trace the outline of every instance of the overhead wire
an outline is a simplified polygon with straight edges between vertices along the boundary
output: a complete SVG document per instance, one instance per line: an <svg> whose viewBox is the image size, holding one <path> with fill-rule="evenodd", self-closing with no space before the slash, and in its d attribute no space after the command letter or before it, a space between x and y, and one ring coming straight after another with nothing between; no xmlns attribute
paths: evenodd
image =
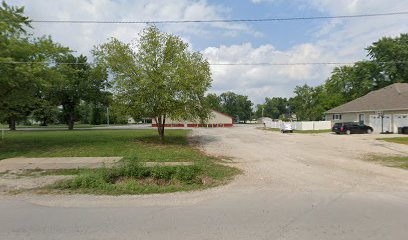
<svg viewBox="0 0 408 240"><path fill-rule="evenodd" d="M354 64L359 61L354 62L351 61L347 62L294 62L280 63L268 62L240 63L209 63L209 65L214 66L290 66L313 65L350 65ZM92 64L90 63L80 63L58 62L39 62L31 61L33 62L15 61L0 61L0 64L34 64L57 65L79 65ZM408 63L408 61L381 61L379 62L373 62L371 63L384 64L403 64Z"/></svg>
<svg viewBox="0 0 408 240"><path fill-rule="evenodd" d="M66 23L79 24L83 23L96 24L161 24L204 23L251 22L262 22L285 21L313 20L326 19L340 19L355 18L376 17L385 16L408 15L408 11L402 11L400 12L376 13L349 15L325 16L293 17L279 18L270 18L248 19L221 19L199 20L163 20L141 21L118 21L96 20L31 20L32 23ZM216 66L290 66L313 65L350 65L356 62L307 62L283 63L259 62L257 63L209 63L209 65ZM0 62L0 64L46 64L77 65L88 64L88 63L48 62L42 62L6 61ZM394 64L408 63L408 61L390 61L388 62L376 62L379 64L396 63ZM0 22L12 22L5 20L0 20Z"/></svg>
<svg viewBox="0 0 408 240"><path fill-rule="evenodd" d="M313 20L330 19L342 19L361 18L374 17L389 16L404 15L408 15L408 11L401 11L399 12L375 13L358 14L350 15L324 16L316 16L294 17L284 17L264 18L242 19L213 19L201 20L197 19L187 20L144 20L126 21L104 20L52 20L38 19L30 20L30 22L35 23L60 23L83 24L172 24L195 23L222 23L245 22L268 22L291 21ZM7 20L0 20L0 22L14 22Z"/></svg>

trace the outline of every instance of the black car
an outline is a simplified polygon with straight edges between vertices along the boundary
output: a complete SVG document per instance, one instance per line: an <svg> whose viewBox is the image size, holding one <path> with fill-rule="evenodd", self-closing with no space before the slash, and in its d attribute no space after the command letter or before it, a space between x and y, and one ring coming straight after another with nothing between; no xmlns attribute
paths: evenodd
<svg viewBox="0 0 408 240"><path fill-rule="evenodd" d="M343 123L335 123L333 127L332 128L332 132L334 132L337 134L345 133L345 134L364 133L369 133L369 134L373 132L373 128L364 124L360 123L352 122L345 122Z"/></svg>

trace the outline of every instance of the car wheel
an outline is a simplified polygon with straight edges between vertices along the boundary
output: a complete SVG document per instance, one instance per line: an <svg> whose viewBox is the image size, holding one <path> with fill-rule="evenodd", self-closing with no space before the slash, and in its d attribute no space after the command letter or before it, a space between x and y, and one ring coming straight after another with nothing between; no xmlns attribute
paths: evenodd
<svg viewBox="0 0 408 240"><path fill-rule="evenodd" d="M369 128L367 131L368 134L371 134L372 132L371 128L370 130Z"/></svg>
<svg viewBox="0 0 408 240"><path fill-rule="evenodd" d="M346 132L347 135L350 135L351 133L350 129L349 131L348 129Z"/></svg>

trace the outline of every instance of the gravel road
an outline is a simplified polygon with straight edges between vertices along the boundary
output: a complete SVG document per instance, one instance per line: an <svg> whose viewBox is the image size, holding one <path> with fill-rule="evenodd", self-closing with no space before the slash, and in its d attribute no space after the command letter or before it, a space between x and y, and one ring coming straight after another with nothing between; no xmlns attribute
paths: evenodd
<svg viewBox="0 0 408 240"><path fill-rule="evenodd" d="M361 160L366 154L408 155L408 147L376 140L377 135L363 135L341 136L326 134L283 134L246 127L236 127L225 129L194 129L192 139L199 142L202 149L210 154L224 157L232 165L243 169L244 173L226 186L199 192L138 196L91 196L83 195L61 196L34 195L0 196L0 239L314 239L368 239L389 240L408 239L408 171L386 167Z"/></svg>

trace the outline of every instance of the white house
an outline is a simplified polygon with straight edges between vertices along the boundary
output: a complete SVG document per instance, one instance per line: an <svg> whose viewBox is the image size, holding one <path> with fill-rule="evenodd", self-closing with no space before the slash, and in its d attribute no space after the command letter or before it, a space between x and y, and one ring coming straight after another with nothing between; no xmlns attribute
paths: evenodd
<svg viewBox="0 0 408 240"><path fill-rule="evenodd" d="M329 110L325 112L326 120L332 121L333 123L338 122L359 122L372 126L375 132L392 132L397 133L399 127L403 127L408 126L408 83L396 83L372 92L345 104Z"/></svg>

